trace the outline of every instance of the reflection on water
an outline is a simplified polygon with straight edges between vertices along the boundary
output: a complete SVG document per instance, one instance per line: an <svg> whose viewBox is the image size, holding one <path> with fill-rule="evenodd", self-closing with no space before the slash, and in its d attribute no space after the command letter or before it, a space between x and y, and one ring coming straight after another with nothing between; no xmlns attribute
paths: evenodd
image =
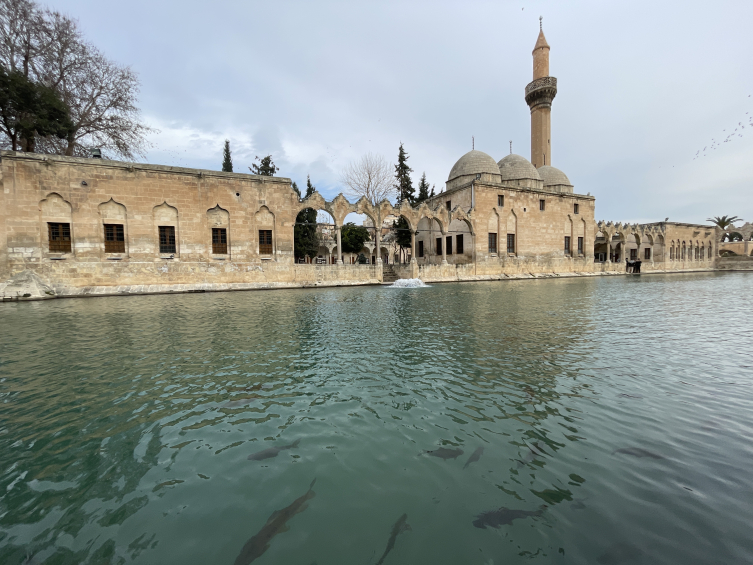
<svg viewBox="0 0 753 565"><path fill-rule="evenodd" d="M1 305L0 312L0 563L290 563L294 564L449 563L499 564L531 559L544 563L744 563L753 556L749 472L753 462L752 309L753 275L732 273L433 285L422 289L357 288L68 300Z"/></svg>

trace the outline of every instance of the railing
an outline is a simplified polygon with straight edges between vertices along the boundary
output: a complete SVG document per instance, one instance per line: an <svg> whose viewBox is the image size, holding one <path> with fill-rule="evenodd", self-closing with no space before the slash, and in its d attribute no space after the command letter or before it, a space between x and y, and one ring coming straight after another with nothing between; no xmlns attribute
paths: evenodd
<svg viewBox="0 0 753 565"><path fill-rule="evenodd" d="M546 87L553 87L555 90L557 87L557 77L546 76L535 80L528 84L525 88L525 94L527 95L535 90L537 90Z"/></svg>

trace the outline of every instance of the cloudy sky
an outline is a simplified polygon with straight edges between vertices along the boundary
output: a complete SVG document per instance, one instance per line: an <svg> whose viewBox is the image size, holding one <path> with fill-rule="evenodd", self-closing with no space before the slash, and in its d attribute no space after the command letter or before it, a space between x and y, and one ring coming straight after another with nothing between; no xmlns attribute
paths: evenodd
<svg viewBox="0 0 753 565"><path fill-rule="evenodd" d="M307 173L326 198L344 190L338 179L343 165L371 150L395 161L399 144L404 142L416 181L423 171L439 191L455 161L471 148L472 135L478 148L499 159L512 150L530 159L530 116L522 94L533 73L531 54L538 32L538 16L544 16L544 30L551 49L551 75L558 77L559 91L552 110L552 164L567 173L577 192L597 196L597 219L620 221L670 221L702 222L711 215L737 215L753 221L753 1L533 1L460 2L248 1L238 2L54 0L48 5L78 19L85 35L112 59L133 66L142 81L140 101L145 120L157 130L145 162L220 170L223 139L230 138L236 172L246 172L255 155L272 154L283 175L304 185Z"/></svg>

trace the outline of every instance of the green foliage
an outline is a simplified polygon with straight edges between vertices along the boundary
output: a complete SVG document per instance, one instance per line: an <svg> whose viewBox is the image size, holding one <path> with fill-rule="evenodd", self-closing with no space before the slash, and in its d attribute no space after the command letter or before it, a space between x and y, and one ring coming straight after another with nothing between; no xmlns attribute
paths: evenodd
<svg viewBox="0 0 753 565"><path fill-rule="evenodd" d="M273 176L280 169L274 165L271 154L266 156L262 158L256 156L254 160L259 162L259 164L254 163L249 169L251 170L252 174L266 176Z"/></svg>
<svg viewBox="0 0 753 565"><path fill-rule="evenodd" d="M223 155L222 172L233 172L233 166L230 148L230 142L226 138L224 145Z"/></svg>
<svg viewBox="0 0 753 565"><path fill-rule="evenodd" d="M418 204L426 200L434 195L434 186L431 187L431 194L429 191L429 187L425 172L424 172L419 182L418 187L418 195L415 201L415 204Z"/></svg>
<svg viewBox="0 0 753 565"><path fill-rule="evenodd" d="M319 237L317 231L317 211L311 208L307 208L298 213L294 230L294 254L296 258L301 258L307 256L312 258L317 256L319 247ZM310 180L310 176L307 176L307 189L305 197L307 198L313 194L316 189L312 184ZM294 181L293 187L300 195L300 191Z"/></svg>
<svg viewBox="0 0 753 565"><path fill-rule="evenodd" d="M731 228L734 228L734 222L743 221L742 218L735 216L726 216L718 216L707 219L707 221L712 223L723 230L727 231ZM741 234L734 232L724 233L722 237L722 241L728 240L729 241L740 241L743 239Z"/></svg>
<svg viewBox="0 0 753 565"><path fill-rule="evenodd" d="M54 136L60 139L67 138L73 127L67 107L52 89L33 82L17 71L8 71L0 66L0 128L9 138L14 152L21 143L23 151L33 152L36 137Z"/></svg>
<svg viewBox="0 0 753 565"><path fill-rule="evenodd" d="M393 222L393 230L395 230L396 236L395 240L398 246L402 248L411 248L411 235L409 225L406 219L401 215L397 221Z"/></svg>
<svg viewBox="0 0 753 565"><path fill-rule="evenodd" d="M299 188L298 187L296 182L294 181L293 181L291 186L292 188L297 194L300 200L301 196L301 193Z"/></svg>
<svg viewBox="0 0 753 565"><path fill-rule="evenodd" d="M357 253L361 251L365 241L371 240L368 230L363 226L357 226L352 222L348 222L341 227L341 237L343 252L353 253Z"/></svg>
<svg viewBox="0 0 753 565"><path fill-rule="evenodd" d="M398 204L404 200L406 200L413 205L415 197L415 192L410 175L413 170L406 164L409 156L405 151L401 142L399 149L398 163L395 167L395 177L396 181L394 187L397 193L397 198Z"/></svg>

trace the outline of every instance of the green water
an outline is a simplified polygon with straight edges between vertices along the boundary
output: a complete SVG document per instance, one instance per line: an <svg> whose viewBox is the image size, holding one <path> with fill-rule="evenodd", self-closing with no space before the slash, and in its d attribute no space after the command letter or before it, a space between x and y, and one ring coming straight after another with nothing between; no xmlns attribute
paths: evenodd
<svg viewBox="0 0 753 565"><path fill-rule="evenodd" d="M732 273L453 284L411 290L376 287L62 300L0 305L0 564L49 563L231 564L272 515L306 494L316 478L308 507L288 517L288 529L267 525L269 547L254 564L375 564L385 552L393 526L404 513L412 530L399 533L383 564L631 563L662 564L753 563L753 299L753 275ZM537 513L496 528L473 526L478 514L503 507ZM299 441L298 445L261 461L247 459L250 454ZM455 459L442 459L423 452L443 447L465 452ZM463 468L477 447L485 447L480 459Z"/></svg>

